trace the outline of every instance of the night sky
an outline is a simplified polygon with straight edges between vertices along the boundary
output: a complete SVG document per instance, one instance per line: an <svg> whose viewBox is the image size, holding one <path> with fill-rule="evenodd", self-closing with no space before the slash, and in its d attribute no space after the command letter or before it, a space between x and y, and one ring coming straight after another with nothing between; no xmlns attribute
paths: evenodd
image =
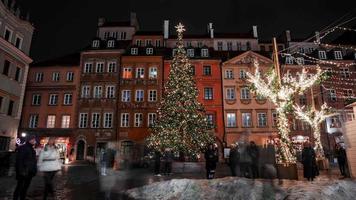
<svg viewBox="0 0 356 200"><path fill-rule="evenodd" d="M51 58L74 52L88 45L96 33L97 18L101 16L111 20L128 20L130 10L136 12L141 26L141 30L162 30L163 19L171 19L171 25L179 20L183 22L190 33L200 33L206 31L206 23L213 22L216 32L248 32L252 25L258 25L260 37L267 40L274 35L278 35L289 28L294 38L305 37L315 31L323 28L348 13L346 20L356 15L356 0L243 0L182 0L178 1L170 0L133 0L129 1L119 0L16 0L23 8L30 11L32 20L36 28L33 40L31 54L35 61Z"/></svg>

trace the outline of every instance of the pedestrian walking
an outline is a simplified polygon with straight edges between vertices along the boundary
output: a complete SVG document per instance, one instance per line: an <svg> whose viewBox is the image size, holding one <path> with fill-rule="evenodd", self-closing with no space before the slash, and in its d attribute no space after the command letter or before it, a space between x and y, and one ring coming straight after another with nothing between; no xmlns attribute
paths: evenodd
<svg viewBox="0 0 356 200"><path fill-rule="evenodd" d="M245 141L244 141L239 144L239 153L240 157L239 161L240 169L240 175L243 177L249 178L252 177L251 166L251 162L252 162L249 150L249 146L247 142Z"/></svg>
<svg viewBox="0 0 356 200"><path fill-rule="evenodd" d="M101 149L100 156L100 172L102 176L106 176L107 174L107 169L108 155L106 150L105 149Z"/></svg>
<svg viewBox="0 0 356 200"><path fill-rule="evenodd" d="M207 175L207 179L213 179L215 175L216 163L217 165L218 159L218 152L215 148L214 150L213 144L210 144L208 147L208 148L205 153L206 167Z"/></svg>
<svg viewBox="0 0 356 200"><path fill-rule="evenodd" d="M345 149L339 144L336 144L335 149L335 156L336 156L339 167L340 172L342 176L346 177L346 153Z"/></svg>
<svg viewBox="0 0 356 200"><path fill-rule="evenodd" d="M229 165L231 172L232 176L237 176L237 165L239 161L238 145L234 144L230 146L232 147L231 148L229 156Z"/></svg>
<svg viewBox="0 0 356 200"><path fill-rule="evenodd" d="M20 197L20 200L25 200L26 198L27 191L31 183L32 178L36 175L37 171L36 158L36 153L33 146L36 144L36 139L34 135L29 135L26 139L26 143L22 145L17 148L16 157L16 165L15 163L16 173L17 185L14 192L13 197L14 200L18 200Z"/></svg>
<svg viewBox="0 0 356 200"><path fill-rule="evenodd" d="M304 143L304 147L302 153L302 161L303 165L304 177L307 178L308 181L313 181L314 179L318 174L318 168L316 162L316 155L314 150L309 142Z"/></svg>
<svg viewBox="0 0 356 200"><path fill-rule="evenodd" d="M44 190L44 195L43 200L47 199L48 195L54 196L54 192L53 181L54 178L56 173L60 170L61 170L62 164L58 148L55 143L56 138L52 137L50 137L47 143L44 147L40 153L38 161L38 167L39 171L43 172L44 181L45 185Z"/></svg>
<svg viewBox="0 0 356 200"><path fill-rule="evenodd" d="M170 148L166 148L163 156L164 168L164 175L170 175L172 170L173 154Z"/></svg>
<svg viewBox="0 0 356 200"><path fill-rule="evenodd" d="M154 154L154 158L155 162L154 169L155 176L161 176L160 172L161 162L161 152L157 150L156 150Z"/></svg>
<svg viewBox="0 0 356 200"><path fill-rule="evenodd" d="M254 178L254 179L259 177L259 150L257 146L254 141L251 141L250 144L248 151L249 154L251 158L251 164L252 178Z"/></svg>

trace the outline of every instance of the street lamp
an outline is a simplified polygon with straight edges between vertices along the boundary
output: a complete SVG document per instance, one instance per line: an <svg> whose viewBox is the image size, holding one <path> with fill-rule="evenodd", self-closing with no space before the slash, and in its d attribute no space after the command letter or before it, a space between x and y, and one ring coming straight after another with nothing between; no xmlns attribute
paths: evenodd
<svg viewBox="0 0 356 200"><path fill-rule="evenodd" d="M23 138L27 136L28 135L24 132L22 132L21 134L21 138L22 136Z"/></svg>

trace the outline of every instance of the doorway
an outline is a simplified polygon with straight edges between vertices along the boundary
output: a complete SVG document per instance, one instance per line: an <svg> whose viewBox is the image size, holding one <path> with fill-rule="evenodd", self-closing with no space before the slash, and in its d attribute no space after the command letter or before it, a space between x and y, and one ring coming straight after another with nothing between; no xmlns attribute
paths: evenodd
<svg viewBox="0 0 356 200"><path fill-rule="evenodd" d="M84 160L84 154L85 142L83 140L79 140L77 143L77 151L76 160Z"/></svg>

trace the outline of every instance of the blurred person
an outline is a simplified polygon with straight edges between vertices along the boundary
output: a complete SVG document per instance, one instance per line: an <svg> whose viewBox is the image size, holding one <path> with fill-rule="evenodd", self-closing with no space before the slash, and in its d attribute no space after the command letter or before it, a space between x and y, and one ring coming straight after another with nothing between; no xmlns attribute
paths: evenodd
<svg viewBox="0 0 356 200"><path fill-rule="evenodd" d="M172 170L173 154L170 148L166 148L164 153L163 156L164 170L164 174L166 175L170 175Z"/></svg>
<svg viewBox="0 0 356 200"><path fill-rule="evenodd" d="M257 146L254 141L251 141L250 144L248 152L252 162L251 163L252 178L258 178L259 176L259 150Z"/></svg>
<svg viewBox="0 0 356 200"><path fill-rule="evenodd" d="M339 167L340 172L342 176L346 177L346 152L344 148L339 144L336 144L335 149L335 156L336 156Z"/></svg>
<svg viewBox="0 0 356 200"><path fill-rule="evenodd" d="M231 172L232 176L237 176L237 166L239 161L239 157L238 146L235 144L233 144L232 143L230 152L229 157L229 165Z"/></svg>
<svg viewBox="0 0 356 200"><path fill-rule="evenodd" d="M100 172L102 176L106 176L107 174L107 169L108 155L105 149L101 149L100 154Z"/></svg>
<svg viewBox="0 0 356 200"><path fill-rule="evenodd" d="M314 150L312 147L310 142L306 142L305 144L304 142L304 147L302 151L302 162L303 166L304 176L309 181L313 181L314 179L318 174L318 169L316 161L316 155Z"/></svg>
<svg viewBox="0 0 356 200"><path fill-rule="evenodd" d="M218 151L215 150L213 144L209 144L207 149L205 153L206 168L207 174L207 179L213 179L215 175L216 163L217 165L218 159Z"/></svg>
<svg viewBox="0 0 356 200"><path fill-rule="evenodd" d="M156 150L154 154L154 159L155 161L154 166L154 170L155 176L161 176L160 172L161 162L161 158L162 156L160 151Z"/></svg>

